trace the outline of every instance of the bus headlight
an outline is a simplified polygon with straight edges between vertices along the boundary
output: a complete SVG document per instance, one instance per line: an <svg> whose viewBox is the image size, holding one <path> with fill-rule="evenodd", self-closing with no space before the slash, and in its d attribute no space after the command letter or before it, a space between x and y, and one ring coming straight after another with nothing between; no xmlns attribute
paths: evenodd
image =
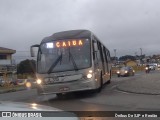
<svg viewBox="0 0 160 120"><path fill-rule="evenodd" d="M42 82L42 80L41 79L37 79L36 82L37 84L41 84Z"/></svg>
<svg viewBox="0 0 160 120"><path fill-rule="evenodd" d="M87 76L88 79L92 78L92 74L88 73Z"/></svg>

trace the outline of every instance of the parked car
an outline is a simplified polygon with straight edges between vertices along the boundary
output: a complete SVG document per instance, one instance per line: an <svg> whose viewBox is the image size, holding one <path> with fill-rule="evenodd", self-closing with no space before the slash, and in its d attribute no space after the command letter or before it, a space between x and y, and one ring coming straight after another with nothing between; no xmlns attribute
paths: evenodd
<svg viewBox="0 0 160 120"><path fill-rule="evenodd" d="M0 85L1 87L4 86L5 82L4 80L0 78Z"/></svg>
<svg viewBox="0 0 160 120"><path fill-rule="evenodd" d="M18 85L18 80L16 79L12 79L9 83L13 85Z"/></svg>
<svg viewBox="0 0 160 120"><path fill-rule="evenodd" d="M126 66L121 68L117 71L117 75L118 77L123 76L134 76L135 71L134 71L132 67L128 66Z"/></svg>
<svg viewBox="0 0 160 120"><path fill-rule="evenodd" d="M27 79L18 79L18 83L16 84L21 85L25 85L27 81Z"/></svg>
<svg viewBox="0 0 160 120"><path fill-rule="evenodd" d="M28 88L34 88L36 85L36 81L32 78L28 79L17 79L17 85L22 85L23 86L24 85Z"/></svg>
<svg viewBox="0 0 160 120"><path fill-rule="evenodd" d="M149 64L150 71L151 70L155 70L156 69L156 65L152 64Z"/></svg>
<svg viewBox="0 0 160 120"><path fill-rule="evenodd" d="M29 79L28 78L25 84L26 87L29 88L34 88L36 85L36 80L32 78Z"/></svg>

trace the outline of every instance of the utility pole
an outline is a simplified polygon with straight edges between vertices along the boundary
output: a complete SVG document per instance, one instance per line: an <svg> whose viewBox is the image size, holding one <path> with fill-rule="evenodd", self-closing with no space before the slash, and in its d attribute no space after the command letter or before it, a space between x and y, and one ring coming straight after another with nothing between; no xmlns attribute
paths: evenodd
<svg viewBox="0 0 160 120"><path fill-rule="evenodd" d="M116 49L114 49L115 57L115 64L117 62L116 59Z"/></svg>
<svg viewBox="0 0 160 120"><path fill-rule="evenodd" d="M140 48L140 55L141 53L140 58L140 62L142 65L142 48Z"/></svg>
<svg viewBox="0 0 160 120"><path fill-rule="evenodd" d="M116 59L116 49L114 49L115 57Z"/></svg>
<svg viewBox="0 0 160 120"><path fill-rule="evenodd" d="M116 60L116 54L117 49L114 49L114 54L115 56L114 56Z"/></svg>

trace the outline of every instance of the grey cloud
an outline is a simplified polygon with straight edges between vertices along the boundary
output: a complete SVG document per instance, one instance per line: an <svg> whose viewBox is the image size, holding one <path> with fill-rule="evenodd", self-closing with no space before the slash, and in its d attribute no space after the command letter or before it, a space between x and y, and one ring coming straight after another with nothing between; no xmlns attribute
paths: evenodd
<svg viewBox="0 0 160 120"><path fill-rule="evenodd" d="M56 32L73 29L88 29L94 32L110 50L113 56L114 54L113 49L117 49L117 53L119 56L127 54L132 54L133 56L135 52L139 53L139 48L143 48L145 54L157 54L160 52L159 49L158 44L160 44L160 37L159 33L160 29L160 10L159 5L160 1L158 0L150 1L152 0L120 0L122 1L116 0L44 0L0 0L0 38L1 47L5 47L15 49L18 51L29 51L29 47L33 44L38 43L45 37L50 35Z"/></svg>

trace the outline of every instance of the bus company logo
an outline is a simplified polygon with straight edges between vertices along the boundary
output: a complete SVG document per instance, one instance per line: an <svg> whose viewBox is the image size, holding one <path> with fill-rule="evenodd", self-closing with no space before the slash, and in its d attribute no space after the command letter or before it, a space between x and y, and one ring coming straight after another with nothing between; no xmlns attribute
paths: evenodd
<svg viewBox="0 0 160 120"><path fill-rule="evenodd" d="M2 112L2 117L12 117L11 114L11 112Z"/></svg>

